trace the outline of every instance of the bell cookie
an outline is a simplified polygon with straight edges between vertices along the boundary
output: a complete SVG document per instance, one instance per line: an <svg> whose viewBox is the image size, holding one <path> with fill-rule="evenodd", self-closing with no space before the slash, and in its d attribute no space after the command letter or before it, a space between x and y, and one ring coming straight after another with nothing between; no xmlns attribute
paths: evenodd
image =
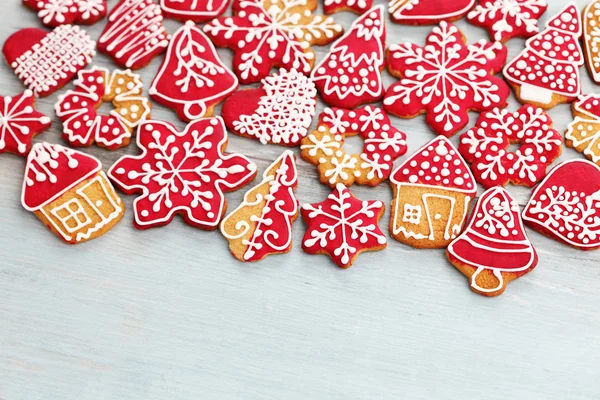
<svg viewBox="0 0 600 400"><path fill-rule="evenodd" d="M349 186L355 183L362 185L376 186L389 178L395 160L407 151L406 137L404 133L393 127L387 114L382 109L372 106L366 106L356 110L335 109L326 108L320 116L317 129L301 141L301 158L317 166L321 182L334 188L340 183ZM349 154L344 151L343 146L345 137L360 135L364 141L363 152L359 154Z"/></svg>
<svg viewBox="0 0 600 400"><path fill-rule="evenodd" d="M573 148L584 155L591 161L600 166L600 95L596 94L581 95L578 100L573 103L572 108L574 119L569 125L565 134L565 139L567 146Z"/></svg>
<svg viewBox="0 0 600 400"><path fill-rule="evenodd" d="M224 13L229 5L229 0L160 0L160 6L163 12L166 17L176 19L182 21L192 21L196 23L203 23L211 20Z"/></svg>
<svg viewBox="0 0 600 400"><path fill-rule="evenodd" d="M342 183L336 185L332 192L324 202L303 205L301 210L302 216L307 226L307 230L302 241L302 249L309 254L324 254L329 255L335 264L344 269L349 268L359 254L365 251L376 251L384 249L387 245L387 240L378 225L379 221L383 215L385 207L381 201L375 200L364 201L355 197Z"/></svg>
<svg viewBox="0 0 600 400"><path fill-rule="evenodd" d="M508 283L528 273L536 267L538 260L537 254L526 233L520 213L519 205L504 187L492 187L482 194L477 202L469 223L464 232L448 246L446 253L448 260L462 273L470 279L471 290L482 295L490 297L502 294L505 290Z"/></svg>
<svg viewBox="0 0 600 400"><path fill-rule="evenodd" d="M175 110L179 118L187 122L207 116L212 116L214 107L235 91L238 86L238 79L221 60L213 44L200 29L193 22L188 21L174 34L169 44L166 55L158 72L152 83L149 92L151 99L165 106Z"/></svg>
<svg viewBox="0 0 600 400"><path fill-rule="evenodd" d="M38 16L44 25L51 27L55 27L65 24L91 25L99 21L105 17L107 12L107 7L106 0L23 0L23 4L33 10L38 12Z"/></svg>
<svg viewBox="0 0 600 400"><path fill-rule="evenodd" d="M366 103L371 103L381 100L385 92L381 76L385 63L385 58L384 54L386 33L383 6L379 5L371 9L355 21L348 32L331 46L330 51L312 72L312 78L319 91L324 102L331 106L352 109Z"/></svg>
<svg viewBox="0 0 600 400"><path fill-rule="evenodd" d="M143 154L135 156L122 156L108 171L109 178L126 194L142 193L134 202L134 226L139 229L168 225L176 214L180 214L189 225L208 230L213 230L217 228L227 207L223 192L236 190L253 180L257 171L256 166L243 155L223 153L227 144L227 133L221 117L199 119L189 124L183 132L178 132L171 123L152 120L142 122L138 128L137 143Z"/></svg>
<svg viewBox="0 0 600 400"><path fill-rule="evenodd" d="M458 151L448 139L440 136L425 145L410 157L391 174L390 181L394 197L391 207L390 231L394 239L417 248L444 248L461 233L467 217L470 203L477 193L476 182L470 170Z"/></svg>
<svg viewBox="0 0 600 400"><path fill-rule="evenodd" d="M293 69L288 71L282 68L279 72L263 79L259 88L242 90L235 93L228 98L223 105L221 114L229 130L239 135L259 140L263 144L273 143L288 146L297 146L307 134L316 111L317 93L314 83L311 79Z"/></svg>
<svg viewBox="0 0 600 400"><path fill-rule="evenodd" d="M472 9L475 4L475 0L390 0L388 7L391 19L397 23L412 25L418 25L437 24L442 21L451 22L461 19Z"/></svg>
<svg viewBox="0 0 600 400"><path fill-rule="evenodd" d="M63 138L72 146L91 146L94 142L99 146L112 150L128 145L134 130L141 122L150 117L151 105L148 99L142 96L143 84L139 75L127 70L123 71L117 70L111 73L105 68L94 67L88 70L79 71L78 78L74 83L75 88L59 96L58 101L55 106L55 112L63 124ZM114 107L107 116L99 114L97 110L104 102L111 102Z"/></svg>
<svg viewBox="0 0 600 400"><path fill-rule="evenodd" d="M339 12L346 11L352 12L356 14L361 15L372 7L373 0L324 0L323 7L324 13L328 15Z"/></svg>
<svg viewBox="0 0 600 400"><path fill-rule="evenodd" d="M592 0L586 7L583 12L583 40L586 64L591 77L595 83L600 84L600 9L600 0Z"/></svg>
<svg viewBox="0 0 600 400"><path fill-rule="evenodd" d="M582 35L581 21L579 11L575 4L570 4L546 23L546 30L527 40L525 49L507 65L504 70L505 78L513 88L518 99L522 103L532 104L547 110L559 104L570 102L574 101L581 92L581 87L579 70L584 62L579 40Z"/></svg>
<svg viewBox="0 0 600 400"><path fill-rule="evenodd" d="M100 236L112 228L124 215L124 205L102 170L100 161L84 153L57 145L46 143L36 143L28 155L22 192L22 204L25 209L32 212L53 232L64 241L71 244L81 243Z"/></svg>
<svg viewBox="0 0 600 400"><path fill-rule="evenodd" d="M315 63L315 54L310 45L327 45L343 33L343 28L330 18L311 14L317 8L318 0L234 0L232 8L234 16L219 17L202 28L217 47L228 47L234 51L233 65L234 71L242 84L258 82L268 76L272 67L281 67L288 70L295 69L308 76Z"/></svg>
<svg viewBox="0 0 600 400"><path fill-rule="evenodd" d="M427 38L425 47L419 47L411 43L390 46L387 55L388 69L392 75L399 77L399 81L388 88L383 102L386 112L402 118L412 118L426 112L426 121L436 133L448 137L464 128L469 120L468 111L486 111L506 106L510 90L505 81L494 73L501 71L506 59L507 48L499 42L490 43L482 40L473 45L467 46L462 32L452 24L441 22L439 26L434 28Z"/></svg>
<svg viewBox="0 0 600 400"><path fill-rule="evenodd" d="M287 150L265 170L261 183L249 190L245 195L243 201L237 209L223 219L221 226L221 232L228 241L230 250L234 257L240 261L247 262L258 261L272 254L289 252L292 247L292 224L297 219L299 207L294 191L298 184L298 176L296 168L295 157L292 151Z"/></svg>

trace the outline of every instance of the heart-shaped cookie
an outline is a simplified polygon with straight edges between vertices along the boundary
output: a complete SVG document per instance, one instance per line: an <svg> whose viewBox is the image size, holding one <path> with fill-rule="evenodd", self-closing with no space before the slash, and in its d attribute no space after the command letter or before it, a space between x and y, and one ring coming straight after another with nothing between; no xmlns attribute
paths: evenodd
<svg viewBox="0 0 600 400"><path fill-rule="evenodd" d="M549 173L544 181L537 186L523 212L523 218L530 227L550 237L582 250L588 250L600 248L600 167L587 160L570 160L560 164Z"/></svg>
<svg viewBox="0 0 600 400"><path fill-rule="evenodd" d="M390 0L389 5L389 10L392 20L398 23L413 25L432 24L436 24L442 21L453 22L463 17L475 6L475 0L453 0L449 1L429 0Z"/></svg>

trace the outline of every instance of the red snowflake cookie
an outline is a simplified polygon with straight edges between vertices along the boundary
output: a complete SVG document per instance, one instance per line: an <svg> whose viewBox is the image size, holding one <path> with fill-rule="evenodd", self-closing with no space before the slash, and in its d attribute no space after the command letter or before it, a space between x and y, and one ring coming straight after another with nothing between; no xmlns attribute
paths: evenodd
<svg viewBox="0 0 600 400"><path fill-rule="evenodd" d="M238 88L238 81L236 77L221 61L212 43L200 29L192 22L188 21L174 35L169 45L166 56L149 90L150 97L157 102L175 110L181 120L190 121L206 116L212 116L214 107Z"/></svg>
<svg viewBox="0 0 600 400"><path fill-rule="evenodd" d="M51 119L34 109L34 97L32 91L27 90L24 92L14 97L10 96L0 96L0 153L8 152L24 156L29 152L32 146L32 141L35 136L47 129L51 126Z"/></svg>
<svg viewBox="0 0 600 400"><path fill-rule="evenodd" d="M523 211L523 219L533 229L564 243L581 250L590 250L600 248L600 167L587 160L568 160L553 168L545 179L534 190L531 198Z"/></svg>
<svg viewBox="0 0 600 400"><path fill-rule="evenodd" d="M149 64L154 57L164 52L169 42L169 36L162 23L163 19L160 7L151 0L120 0L108 15L108 22L98 41L98 50L111 57L117 65L125 68L138 69L142 68Z"/></svg>
<svg viewBox="0 0 600 400"><path fill-rule="evenodd" d="M363 251L373 251L385 249L387 242L386 238L380 229L378 223L384 212L386 206L380 201L364 201L355 197L344 185L339 183L325 201L319 203L302 205L301 214L308 227L302 242L303 250L309 254L328 254L335 264L342 268L347 268L351 266L355 258Z"/></svg>
<svg viewBox="0 0 600 400"><path fill-rule="evenodd" d="M414 25L432 24L436 24L442 21L452 22L465 16L475 4L475 0L389 0L389 10L392 20L398 23Z"/></svg>
<svg viewBox="0 0 600 400"><path fill-rule="evenodd" d="M381 75L385 62L384 54L386 33L383 6L379 5L371 9L355 21L349 31L341 38L332 45L331 50L312 72L312 77L324 101L331 106L346 108L355 108L362 104L378 101L385 95Z"/></svg>
<svg viewBox="0 0 600 400"><path fill-rule="evenodd" d="M315 52L309 47L313 44L325 45L334 40L343 33L343 28L328 17L316 16L311 14L317 7L317 0L234 0L233 7L234 17L220 17L203 28L216 46L231 48L235 52L233 62L234 70L242 84L257 82L269 75L271 68L279 66L288 69L295 69L305 74L309 74L315 62Z"/></svg>
<svg viewBox="0 0 600 400"><path fill-rule="evenodd" d="M13 33L5 42L2 50L6 60L22 82L39 97L45 97L59 89L72 79L78 71L87 65L95 54L94 43L85 31L76 26L62 25L50 32L35 28L26 28Z"/></svg>
<svg viewBox="0 0 600 400"><path fill-rule="evenodd" d="M97 22L106 16L107 8L106 0L23 0L23 4L32 9L38 12L38 16L41 20L43 24L49 27L54 27L65 24L80 24L91 25Z"/></svg>
<svg viewBox="0 0 600 400"><path fill-rule="evenodd" d="M387 89L384 101L386 111L402 118L410 118L423 113L427 114L426 119L431 128L440 135L450 136L465 127L469 120L468 110L485 111L498 107L502 108L506 106L510 91L504 79L493 74L502 69L507 55L507 49L499 42L490 43L482 40L473 45L466 46L462 32L452 24L441 22L440 27L435 27L427 39L425 47L419 47L411 43L390 46L387 59L389 72L402 79Z"/></svg>
<svg viewBox="0 0 600 400"><path fill-rule="evenodd" d="M552 128L552 119L540 108L526 104L514 113L504 110L497 109L481 114L475 127L460 136L459 151L466 161L472 164L472 170L477 181L487 188L498 185L503 186L510 183L532 187L546 175L546 167L554 161L561 154L563 141L561 134ZM520 148L515 151L508 151L510 144L520 144Z"/></svg>
<svg viewBox="0 0 600 400"><path fill-rule="evenodd" d="M229 0L160 0L160 6L166 17L172 18L184 21L191 21L199 23L206 22L224 13L229 5Z"/></svg>
<svg viewBox="0 0 600 400"><path fill-rule="evenodd" d="M137 139L138 147L142 150L142 154L137 156L123 156L108 170L108 175L115 184L127 194L142 193L134 202L134 225L139 229L168 225L175 214L181 214L187 223L198 228L210 230L216 229L227 207L223 191L233 191L250 182L256 176L256 165L242 155L222 153L227 143L227 135L222 119L217 117L200 119L189 124L183 132L178 132L172 124L160 121L145 121L139 126Z"/></svg>

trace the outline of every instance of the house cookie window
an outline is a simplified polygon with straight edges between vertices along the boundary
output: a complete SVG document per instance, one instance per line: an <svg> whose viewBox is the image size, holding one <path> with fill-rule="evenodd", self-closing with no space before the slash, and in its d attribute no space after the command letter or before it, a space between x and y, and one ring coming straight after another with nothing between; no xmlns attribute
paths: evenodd
<svg viewBox="0 0 600 400"><path fill-rule="evenodd" d="M80 203L77 199L71 199L60 206L52 210L52 212L59 220L69 233L72 233L89 224L91 221L89 217L85 212Z"/></svg>
<svg viewBox="0 0 600 400"><path fill-rule="evenodd" d="M402 221L405 222L418 225L420 222L422 214L422 211L420 206L416 206L409 204L404 204L404 212Z"/></svg>

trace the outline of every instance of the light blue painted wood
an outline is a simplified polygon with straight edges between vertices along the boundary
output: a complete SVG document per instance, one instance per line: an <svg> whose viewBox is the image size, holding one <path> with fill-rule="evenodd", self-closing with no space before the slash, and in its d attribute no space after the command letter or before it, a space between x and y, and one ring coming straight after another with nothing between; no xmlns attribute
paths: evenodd
<svg viewBox="0 0 600 400"><path fill-rule="evenodd" d="M80 400L131 399L157 400L268 399L278 400L357 399L509 399L576 400L600 398L600 252L580 252L530 231L530 236L539 253L539 266L530 274L510 284L504 296L488 300L469 291L467 280L446 261L442 250L419 251L391 240L386 251L362 254L349 271L338 270L326 256L308 256L299 249L304 226L300 219L294 226L294 250L250 266L234 261L221 234L193 229L177 219L167 227L141 232L132 228L132 196L123 196L128 210L124 220L105 236L83 245L67 246L50 234L36 218L19 205L24 160L15 156L1 155L0 164L0 400ZM39 26L38 19L15 0L4 5L0 18L0 41L21 27ZM282 152L282 148L232 136L228 150L243 152L258 164L261 171ZM302 203L320 201L329 191L318 182L315 167L299 160L300 185L297 194ZM411 153L434 136L421 118L393 122L407 134ZM388 25L388 44L411 40L421 44L430 28ZM0 94L15 94L23 89L7 65L0 65ZM354 187L356 196L391 201L391 192L387 184L375 189ZM120 155L137 153L134 145L114 153L90 147L107 169ZM559 132L572 120L568 104L549 111ZM484 30L459 22L470 43L486 36ZM182 124L172 112L155 104L152 117ZM57 121L39 140L60 142L60 125ZM58 94L39 100L39 108L50 116ZM159 58L141 72L147 88L159 65ZM509 191L524 205L531 191L510 186ZM516 38L509 43L509 58L519 53L525 41ZM244 190L227 195L231 210L241 202ZM585 93L598 90L582 68ZM553 1L543 21L560 9L565 1ZM336 14L334 18L349 27L353 14ZM94 61L101 66L114 67L106 57L99 55ZM561 160L582 156L566 147ZM103 22L88 29L97 39ZM231 60L231 52L219 50L225 60ZM167 21L170 33L180 24ZM382 227L389 223L389 210L382 220ZM513 98L509 109L516 110L519 106ZM324 49L318 49L318 60L325 55ZM386 85L395 80L386 73ZM576 1L581 8L587 0Z"/></svg>

